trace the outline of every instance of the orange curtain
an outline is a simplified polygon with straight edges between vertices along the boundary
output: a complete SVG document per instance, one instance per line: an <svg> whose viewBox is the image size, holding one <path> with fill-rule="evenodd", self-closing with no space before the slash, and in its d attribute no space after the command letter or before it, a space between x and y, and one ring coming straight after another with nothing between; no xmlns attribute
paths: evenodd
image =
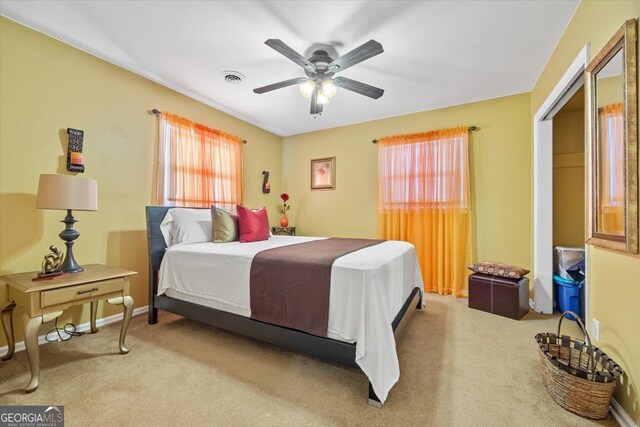
<svg viewBox="0 0 640 427"><path fill-rule="evenodd" d="M470 187L468 151L468 127L455 128L424 133L387 137L379 139L378 168L378 238L402 240L412 243L416 248L426 291L453 295L457 297L467 296L468 265L472 263Z"/></svg>
<svg viewBox="0 0 640 427"><path fill-rule="evenodd" d="M599 175L599 197L600 223L598 228L600 232L617 235L624 235L625 230L624 217L625 173L624 166L624 132L623 103L616 103L605 106L599 110L599 137L600 145L598 149L601 171Z"/></svg>
<svg viewBox="0 0 640 427"><path fill-rule="evenodd" d="M159 121L158 203L162 205L179 206L207 207L213 204L230 207L242 202L242 141L237 137L218 130L212 129L182 117L162 112Z"/></svg>

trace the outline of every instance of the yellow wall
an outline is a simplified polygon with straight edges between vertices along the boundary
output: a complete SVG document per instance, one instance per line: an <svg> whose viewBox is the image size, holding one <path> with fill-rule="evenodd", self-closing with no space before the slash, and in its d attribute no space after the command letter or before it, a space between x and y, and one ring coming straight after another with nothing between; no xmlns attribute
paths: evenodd
<svg viewBox="0 0 640 427"><path fill-rule="evenodd" d="M472 189L476 251L474 256L479 260L495 260L514 264L529 268L531 257L531 168L530 159L531 143L530 98L528 93L496 99L292 136L284 138L283 159L283 189L292 195L289 217L292 225L296 225L300 234L330 236L376 237L377 146L371 143L372 139L388 135L412 133L463 125L477 125L481 129L471 133L470 144L471 149ZM310 159L336 156L336 190L310 190Z"/></svg>
<svg viewBox="0 0 640 427"><path fill-rule="evenodd" d="M584 172L584 143L585 139L584 126L584 109L580 111L560 111L553 120L553 246L584 247L584 200L585 183Z"/></svg>
<svg viewBox="0 0 640 427"><path fill-rule="evenodd" d="M66 173L67 126L85 130L84 152L86 171L83 175L98 180L99 211L73 213L79 221L75 226L81 235L73 249L79 264L103 263L140 272L133 280L133 292L136 308L147 304L147 246L144 206L155 203L152 197L156 158L156 119L146 112L152 108L173 112L249 140L244 147L244 202L250 206L267 206L272 220L277 218L277 201L280 185L280 173L271 174L272 193L267 197L261 193L262 169L279 173L281 167L281 138L129 72L6 19L0 18L0 237L0 274L37 270L50 244L63 244L57 235L64 228L60 221L65 213L61 211L43 211L34 208L39 175L43 173ZM88 308L75 307L67 313L76 323L88 321ZM100 317L118 313L117 308L100 305ZM20 311L14 314L18 340L22 339ZM0 283L0 302L6 299L6 286ZM7 344L1 333L0 346Z"/></svg>
<svg viewBox="0 0 640 427"><path fill-rule="evenodd" d="M609 251L587 245L590 313L591 319L587 319L590 326L593 317L600 321L600 340L597 344L621 365L626 372L616 391L615 397L636 424L640 424L640 401L638 396L640 387L640 282L640 256ZM584 45L590 42L591 50L591 58L595 56L627 19L636 18L640 15L640 2L634 1L582 1L560 40L554 52L535 86L531 95L531 114L535 113Z"/></svg>

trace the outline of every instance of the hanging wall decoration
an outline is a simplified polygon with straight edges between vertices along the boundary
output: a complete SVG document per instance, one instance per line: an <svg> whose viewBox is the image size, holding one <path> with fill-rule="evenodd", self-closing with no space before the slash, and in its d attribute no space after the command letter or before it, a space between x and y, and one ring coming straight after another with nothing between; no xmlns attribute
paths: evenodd
<svg viewBox="0 0 640 427"><path fill-rule="evenodd" d="M311 189L314 190L319 189L334 190L335 189L336 157L327 157L329 158L313 159L311 161Z"/></svg>
<svg viewBox="0 0 640 427"><path fill-rule="evenodd" d="M67 170L71 172L79 172L81 173L85 171L84 161L82 152L83 148L83 143L84 131L77 129L67 128L67 133L69 137L68 143L67 164Z"/></svg>
<svg viewBox="0 0 640 427"><path fill-rule="evenodd" d="M270 173L267 171L262 171L263 176L262 191L265 195L266 194L270 193L270 183L268 182L269 176Z"/></svg>

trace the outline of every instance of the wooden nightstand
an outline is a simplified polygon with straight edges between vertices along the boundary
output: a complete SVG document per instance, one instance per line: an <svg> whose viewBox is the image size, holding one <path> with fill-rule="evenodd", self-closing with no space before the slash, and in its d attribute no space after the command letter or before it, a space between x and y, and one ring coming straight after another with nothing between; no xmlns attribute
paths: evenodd
<svg viewBox="0 0 640 427"><path fill-rule="evenodd" d="M296 227L287 227L275 226L277 227L272 227L272 234L275 235L280 235L295 236L296 234Z"/></svg>
<svg viewBox="0 0 640 427"><path fill-rule="evenodd" d="M91 303L91 333L97 333L96 320L98 300L105 299L109 304L123 305L124 309L123 321L119 341L120 350L123 355L130 351L124 344L133 309L133 300L130 294L129 276L136 274L136 272L94 264L84 266L85 271L77 273L67 273L48 280L32 281L37 276L37 272L22 273L3 276L0 279L8 284L8 302L2 309L1 318L4 331L7 337L8 351L1 360L8 360L12 357L15 347L15 339L13 331L12 312L17 305L23 307L25 312L23 316L24 340L31 371L31 378L25 389L27 393L35 391L39 383L39 360L38 333L40 325L53 320L62 314L63 310L74 305Z"/></svg>

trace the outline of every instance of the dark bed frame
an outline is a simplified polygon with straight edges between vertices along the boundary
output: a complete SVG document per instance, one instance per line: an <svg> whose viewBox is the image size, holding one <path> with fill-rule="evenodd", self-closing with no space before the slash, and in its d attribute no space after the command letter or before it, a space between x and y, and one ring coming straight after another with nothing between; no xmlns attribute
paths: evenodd
<svg viewBox="0 0 640 427"><path fill-rule="evenodd" d="M147 206L146 211L149 257L149 301L148 324L157 324L159 309L174 313L222 329L332 362L360 369L356 362L356 345L329 338L320 337L296 330L261 322L253 319L162 295L157 296L158 278L158 271L167 246L160 230L160 225L166 213L172 207L164 206ZM393 321L392 326L395 332L410 307L415 304L416 309L421 309L421 290L417 286L412 291ZM369 404L379 408L382 404L369 383Z"/></svg>

